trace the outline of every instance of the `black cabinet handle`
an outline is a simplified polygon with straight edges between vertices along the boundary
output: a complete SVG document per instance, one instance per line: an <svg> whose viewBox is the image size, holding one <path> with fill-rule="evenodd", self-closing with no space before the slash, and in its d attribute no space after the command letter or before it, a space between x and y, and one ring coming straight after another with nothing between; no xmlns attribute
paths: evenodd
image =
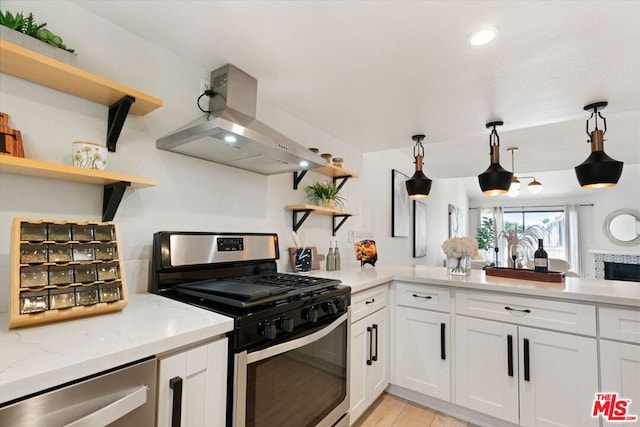
<svg viewBox="0 0 640 427"><path fill-rule="evenodd" d="M378 326L377 324L373 324L373 330L375 330L375 355L372 356L372 359L374 362L378 360Z"/></svg>
<svg viewBox="0 0 640 427"><path fill-rule="evenodd" d="M524 380L526 381L530 381L530 363L529 346L529 342L528 338L523 340L524 348Z"/></svg>
<svg viewBox="0 0 640 427"><path fill-rule="evenodd" d="M373 362L372 357L373 336L373 331L372 327L367 327L367 331L369 335L369 348L368 353L367 365L372 365Z"/></svg>
<svg viewBox="0 0 640 427"><path fill-rule="evenodd" d="M445 323L441 323L440 328L440 338L441 356L441 360L446 360L445 338L445 331L446 325Z"/></svg>
<svg viewBox="0 0 640 427"><path fill-rule="evenodd" d="M169 384L171 390L173 390L172 410L171 423L172 427L181 427L181 407L182 399L183 381L181 377L175 377L170 379Z"/></svg>
<svg viewBox="0 0 640 427"><path fill-rule="evenodd" d="M508 306L504 306L505 310L512 311L520 312L525 313L531 313L531 310L529 309L515 309Z"/></svg>
<svg viewBox="0 0 640 427"><path fill-rule="evenodd" d="M424 296L416 294L411 295L415 298L421 298L429 300L432 299L432 296Z"/></svg>
<svg viewBox="0 0 640 427"><path fill-rule="evenodd" d="M365 304L371 304L375 302L375 298L373 298L369 301L365 301Z"/></svg>
<svg viewBox="0 0 640 427"><path fill-rule="evenodd" d="M508 376L513 377L513 336L511 335L507 335L507 339L508 367Z"/></svg>

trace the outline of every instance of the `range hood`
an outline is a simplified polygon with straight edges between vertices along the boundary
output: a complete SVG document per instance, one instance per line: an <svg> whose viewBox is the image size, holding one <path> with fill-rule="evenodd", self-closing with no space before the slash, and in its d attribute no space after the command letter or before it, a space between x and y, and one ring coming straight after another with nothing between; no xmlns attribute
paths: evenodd
<svg viewBox="0 0 640 427"><path fill-rule="evenodd" d="M283 173L324 166L326 161L316 154L266 125L255 118L257 93L257 80L229 63L211 73L211 87L214 95L209 98L209 115L198 119L173 133L157 140L156 148L174 152L266 175Z"/></svg>

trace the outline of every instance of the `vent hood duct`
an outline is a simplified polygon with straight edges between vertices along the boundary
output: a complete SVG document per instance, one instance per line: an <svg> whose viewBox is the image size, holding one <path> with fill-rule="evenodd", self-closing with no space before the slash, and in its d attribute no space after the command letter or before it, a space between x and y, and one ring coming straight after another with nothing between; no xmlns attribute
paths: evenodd
<svg viewBox="0 0 640 427"><path fill-rule="evenodd" d="M209 99L209 117L202 117L173 133L157 140L156 148L174 152L266 175L283 173L324 166L326 160L264 124L255 118L257 93L257 80L232 65L229 64L211 72L211 87L214 93Z"/></svg>

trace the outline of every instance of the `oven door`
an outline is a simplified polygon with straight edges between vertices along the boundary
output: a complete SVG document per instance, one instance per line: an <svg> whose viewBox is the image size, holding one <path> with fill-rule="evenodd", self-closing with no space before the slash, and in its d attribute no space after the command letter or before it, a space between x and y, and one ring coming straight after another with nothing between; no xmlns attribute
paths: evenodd
<svg viewBox="0 0 640 427"><path fill-rule="evenodd" d="M286 427L324 426L349 425L348 411L349 407L350 309L331 323L319 329L312 329L308 335L264 349L252 352L245 351L235 355L235 373L234 426L239 427L269 426Z"/></svg>

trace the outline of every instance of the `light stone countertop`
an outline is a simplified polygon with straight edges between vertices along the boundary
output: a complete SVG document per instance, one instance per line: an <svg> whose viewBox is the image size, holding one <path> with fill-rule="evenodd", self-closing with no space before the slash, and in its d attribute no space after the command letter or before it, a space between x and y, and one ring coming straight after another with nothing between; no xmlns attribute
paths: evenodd
<svg viewBox="0 0 640 427"><path fill-rule="evenodd" d="M437 285L475 290L501 292L540 297L596 303L612 304L640 308L640 283L635 282L587 279L567 277L564 283L552 283L528 281L490 276L486 276L484 270L472 270L469 276L449 276L443 267L390 265L381 263L373 267L367 264L363 267L356 265L347 265L338 271L328 271L320 270L312 271L311 275L339 279L345 285L351 286L353 293L394 280Z"/></svg>
<svg viewBox="0 0 640 427"><path fill-rule="evenodd" d="M129 294L129 305L121 311L43 325L8 330L8 313L0 313L0 404L17 398L150 356L157 355L197 342L224 334L233 329L233 319L208 311L153 294Z"/></svg>

